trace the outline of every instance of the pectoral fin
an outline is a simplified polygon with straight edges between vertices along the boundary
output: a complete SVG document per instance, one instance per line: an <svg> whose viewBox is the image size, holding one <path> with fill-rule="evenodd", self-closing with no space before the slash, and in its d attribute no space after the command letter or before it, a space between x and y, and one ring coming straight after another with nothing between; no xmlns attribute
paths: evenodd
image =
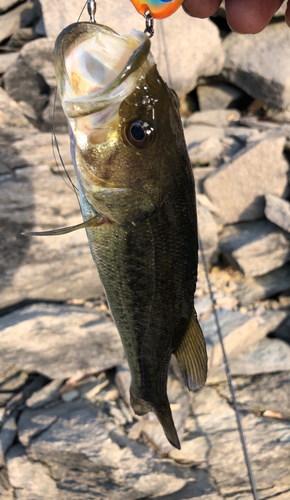
<svg viewBox="0 0 290 500"><path fill-rule="evenodd" d="M192 314L188 328L177 350L174 354L178 363L189 390L193 391L204 385L207 377L207 355L205 342L202 331L197 318L195 309Z"/></svg>
<svg viewBox="0 0 290 500"><path fill-rule="evenodd" d="M97 215L90 219L82 223L76 225L58 229L46 231L38 232L23 231L21 234L27 236L25 235L42 236L51 236L67 234L71 232L75 231L79 229L92 227L96 227L100 226L106 222L108 222L107 218L99 214L97 214Z"/></svg>

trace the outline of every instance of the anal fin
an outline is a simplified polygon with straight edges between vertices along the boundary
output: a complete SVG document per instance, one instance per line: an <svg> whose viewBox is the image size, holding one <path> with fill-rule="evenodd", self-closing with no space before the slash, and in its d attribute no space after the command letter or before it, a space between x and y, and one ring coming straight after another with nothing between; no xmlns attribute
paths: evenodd
<svg viewBox="0 0 290 500"><path fill-rule="evenodd" d="M203 334L197 318L195 310L194 309L187 330L178 348L174 353L184 378L187 384L188 389L192 391L196 390L204 385L207 377L207 355L206 346Z"/></svg>

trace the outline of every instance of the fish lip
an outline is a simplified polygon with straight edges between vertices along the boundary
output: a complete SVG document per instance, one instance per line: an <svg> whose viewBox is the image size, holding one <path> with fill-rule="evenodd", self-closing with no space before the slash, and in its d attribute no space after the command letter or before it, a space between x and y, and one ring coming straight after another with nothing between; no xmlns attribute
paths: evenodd
<svg viewBox="0 0 290 500"><path fill-rule="evenodd" d="M67 117L72 118L83 117L101 110L115 102L123 100L128 91L119 92L116 96L112 95L115 90L133 73L142 67L149 54L151 43L148 37L143 33L132 29L130 35L134 31L138 34L134 37L145 40L135 50L117 77L109 84L101 90L95 92L87 95L75 97L65 97L64 95L68 88L73 89L70 83L70 79L66 67L65 58L67 53L75 42L76 38L86 38L89 32L92 32L92 36L99 31L112 35L120 36L113 30L105 26L91 23L82 22L72 24L63 30L56 40L55 47L55 65L58 82L59 90L63 98L62 104Z"/></svg>

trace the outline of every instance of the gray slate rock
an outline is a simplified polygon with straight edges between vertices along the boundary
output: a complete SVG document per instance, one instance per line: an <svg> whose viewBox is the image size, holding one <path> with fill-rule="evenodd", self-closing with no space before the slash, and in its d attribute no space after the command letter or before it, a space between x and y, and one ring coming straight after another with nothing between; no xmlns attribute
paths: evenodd
<svg viewBox="0 0 290 500"><path fill-rule="evenodd" d="M223 150L223 146L220 140L214 137L206 139L197 145L190 145L188 149L189 156L192 166L199 165L207 165L213 160L217 158L222 154Z"/></svg>
<svg viewBox="0 0 290 500"><path fill-rule="evenodd" d="M124 355L120 338L114 323L106 319L93 311L75 307L39 304L20 309L5 316L1 323L1 336L0 341L2 357L5 362L22 366L29 371L36 371L42 373L51 378L68 378L75 374L78 370L83 372L92 371L97 373L108 369L124 362ZM21 321L21 330L18 326Z"/></svg>
<svg viewBox="0 0 290 500"><path fill-rule="evenodd" d="M290 344L290 316L289 316L284 320L286 321L282 322L276 330L275 333L275 337L276 337ZM286 298L289 298L289 294L288 297Z"/></svg>
<svg viewBox="0 0 290 500"><path fill-rule="evenodd" d="M250 500L248 476L236 423L235 413L231 405L221 398L215 389L209 386L191 395L191 412L186 424L187 436L181 451L175 450L170 454L176 458L188 463L198 463L200 468L206 467L210 474L223 498L229 497L238 500ZM258 497L262 499L268 498L272 494L278 494L289 490L289 438L290 424L286 421L276 421L274 426L272 419L267 419L248 413L242 417L243 427L246 431L247 446L253 468L255 472L255 480L258 491L263 493ZM270 467L271 461L275 460L275 471Z"/></svg>
<svg viewBox="0 0 290 500"><path fill-rule="evenodd" d="M53 56L54 44L54 40L43 38L39 38L24 45L20 52L18 59L13 66L8 69L4 76L4 81L5 89L12 98L17 101L26 101L35 108L36 113L40 115L48 103L51 90L50 87L55 89L56 83ZM20 87L18 83L20 78L23 82Z"/></svg>
<svg viewBox="0 0 290 500"><path fill-rule="evenodd" d="M218 245L218 230L217 225L210 211L203 205L199 202L197 202L197 212L199 232L202 243L203 249L207 263L215 259L217 253Z"/></svg>
<svg viewBox="0 0 290 500"><path fill-rule="evenodd" d="M14 416L10 416L3 425L0 432L0 466L3 466L5 462L4 457L5 454L14 441L16 437L17 431L17 426L16 421Z"/></svg>
<svg viewBox="0 0 290 500"><path fill-rule="evenodd" d="M1 42L10 37L19 28L23 28L30 25L37 17L37 12L35 6L35 1L29 0L25 2L6 13L0 16L0 42Z"/></svg>
<svg viewBox="0 0 290 500"><path fill-rule="evenodd" d="M66 499L70 498L75 499L83 492L82 498L88 499L97 494L101 498L131 500L142 498L159 493L159 496L178 491L184 487L191 475L186 471L175 474L175 468L170 464L164 464L155 460L155 456L149 448L129 440L121 430L116 426L97 408L86 404L81 400L68 406L66 413L61 416L44 432L33 440L29 449L29 455L35 461L39 461L48 465L59 487L65 494L62 498Z"/></svg>
<svg viewBox="0 0 290 500"><path fill-rule="evenodd" d="M17 496L16 498L20 500L40 500L45 498L47 500L56 500L58 497L58 493L55 481L51 478L49 468L43 464L38 462L36 463L31 462L27 456L23 447L18 444L12 448L8 455L7 460L8 475L10 482L15 489Z"/></svg>
<svg viewBox="0 0 290 500"><path fill-rule="evenodd" d="M258 300L262 300L276 295L284 291L289 289L290 277L290 264L286 262L286 264L264 275L255 277L246 276L239 284L235 294L241 305L246 306Z"/></svg>
<svg viewBox="0 0 290 500"><path fill-rule="evenodd" d="M198 85L196 89L199 105L201 111L221 109L234 108L243 97L244 93L241 89L225 83L220 84L204 85Z"/></svg>
<svg viewBox="0 0 290 500"><path fill-rule="evenodd" d="M18 54L15 52L6 52L8 53L0 54L0 74L2 74L15 62L18 57Z"/></svg>
<svg viewBox="0 0 290 500"><path fill-rule="evenodd" d="M225 53L225 63L223 71L223 75L232 83L244 90L253 97L261 100L277 108L284 109L290 105L290 94L289 79L290 71L288 62L290 55L290 34L287 25L282 23L270 24L262 31L255 35L247 35L247 37L237 33L231 33L224 41L223 46Z"/></svg>
<svg viewBox="0 0 290 500"><path fill-rule="evenodd" d="M18 105L8 94L5 90L0 87L0 123L3 128L7 127L24 128L26 131L33 130L33 128L27 119L19 109ZM3 142L7 148L5 138ZM2 160L0 165L3 165ZM3 150L1 149L1 155ZM31 143L31 138L29 140Z"/></svg>
<svg viewBox="0 0 290 500"><path fill-rule="evenodd" d="M193 123L205 125L209 125L215 127L227 127L234 122L238 121L241 115L239 110L234 109L226 110L228 109L216 108L214 109L210 108L209 110L203 111L198 111L194 113L188 118L187 123L193 124Z"/></svg>
<svg viewBox="0 0 290 500"><path fill-rule="evenodd" d="M6 160L20 165L44 160L46 164L38 167L22 167L9 176L0 176L0 195L5 211L0 214L1 225L0 254L0 286L1 308L28 298L50 300L85 299L100 296L104 291L94 263L91 257L85 230L76 231L65 236L48 238L22 236L21 232L26 229L38 231L73 225L82 222L77 201L73 192L69 190L61 176L54 174L47 165L54 162L50 144L51 138L50 134L41 135L33 134L38 148L33 143L33 139L23 144L23 157L21 157L21 145L17 151L17 144L9 151L14 154L6 156ZM64 145L69 138L65 137L64 141L59 137L61 151L66 158ZM72 177L72 169L68 170Z"/></svg>
<svg viewBox="0 0 290 500"><path fill-rule="evenodd" d="M189 150L194 147L206 140L218 139L219 140L223 139L225 135L224 129L220 127L214 127L206 125L196 124L195 123L191 124L190 121L184 129L184 133L187 146Z"/></svg>
<svg viewBox="0 0 290 500"><path fill-rule="evenodd" d="M290 418L290 371L286 372L272 373L270 377L268 374L257 375L251 379L248 377L235 377L235 392L239 404L245 405L255 411L263 412L268 411L276 412L281 414L288 419ZM231 398L228 386L225 382L219 385L219 392L230 401Z"/></svg>
<svg viewBox="0 0 290 500"><path fill-rule="evenodd" d="M279 226L281 228L290 233L290 203L287 201L282 199L277 196L269 194L265 196L266 203L265 210L265 214L268 220Z"/></svg>
<svg viewBox="0 0 290 500"><path fill-rule="evenodd" d="M16 101L25 101L32 105L37 114L41 114L48 101L50 91L48 86L41 75L38 72L34 71L28 66L20 55L14 64L15 65L10 66L3 78L5 89L10 96ZM22 81L22 85L18 85L20 80Z"/></svg>
<svg viewBox="0 0 290 500"><path fill-rule="evenodd" d="M283 150L285 142L284 137L275 138L269 137L261 142L255 142L244 148L233 157L231 161L223 166L204 181L204 190L210 199L219 210L219 215L223 223L227 224L240 221L256 220L263 217L265 204L264 195L270 193L279 196L283 195L287 186L287 174L289 167L288 163L283 156Z"/></svg>
<svg viewBox="0 0 290 500"><path fill-rule="evenodd" d="M264 338L245 353L241 354L238 358L231 360L231 370L233 375L252 375L268 373L273 373L283 371L289 371L290 363L290 346L282 340L275 338Z"/></svg>
<svg viewBox="0 0 290 500"><path fill-rule="evenodd" d="M221 251L230 264L241 269L244 274L251 276L260 276L268 273L273 270L278 268L290 260L290 235L279 228L267 220L260 220L253 222L245 222L233 225L227 226L222 233L222 237L219 242L219 246Z"/></svg>
<svg viewBox="0 0 290 500"><path fill-rule="evenodd" d="M32 27L29 27L25 28L19 28L10 38L8 46L14 48L20 48L27 43L31 41L36 38L36 36L33 28Z"/></svg>
<svg viewBox="0 0 290 500"><path fill-rule="evenodd" d="M7 471L6 467L0 469L0 490L1 500L15 500L15 498L14 491L9 482Z"/></svg>
<svg viewBox="0 0 290 500"><path fill-rule="evenodd" d="M3 0L1 1L0 10L0 14L2 14L21 2L21 0Z"/></svg>
<svg viewBox="0 0 290 500"><path fill-rule="evenodd" d="M232 367L232 363L235 366L239 365L239 374L247 374L253 370L251 357L255 351L258 365L259 353L256 347L260 345L260 342L265 340L266 335L274 331L281 323L285 318L287 314L283 311L272 311L259 316L252 317L245 323L232 330L226 337L221 329L224 340L224 347L230 363L232 373L236 373ZM216 379L225 378L224 362L222 349L218 342L212 349L208 346L209 367L208 378L208 383L214 382ZM282 362L281 370L287 369ZM275 370L268 369L264 372L275 371ZM245 363L244 369L241 360Z"/></svg>
<svg viewBox="0 0 290 500"><path fill-rule="evenodd" d="M42 407L54 401L58 398L60 387L64 384L64 379L54 379L49 383L41 389L33 393L31 397L26 400L26 406L32 409Z"/></svg>

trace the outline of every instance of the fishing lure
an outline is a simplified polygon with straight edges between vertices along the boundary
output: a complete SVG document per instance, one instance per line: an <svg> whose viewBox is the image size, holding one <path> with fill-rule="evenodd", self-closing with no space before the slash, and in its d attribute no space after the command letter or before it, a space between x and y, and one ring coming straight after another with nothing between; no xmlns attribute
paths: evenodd
<svg viewBox="0 0 290 500"><path fill-rule="evenodd" d="M153 18L159 19L163 19L172 15L180 6L183 2L183 0L145 0L147 1L141 0L130 0L138 12L143 16L149 11Z"/></svg>

